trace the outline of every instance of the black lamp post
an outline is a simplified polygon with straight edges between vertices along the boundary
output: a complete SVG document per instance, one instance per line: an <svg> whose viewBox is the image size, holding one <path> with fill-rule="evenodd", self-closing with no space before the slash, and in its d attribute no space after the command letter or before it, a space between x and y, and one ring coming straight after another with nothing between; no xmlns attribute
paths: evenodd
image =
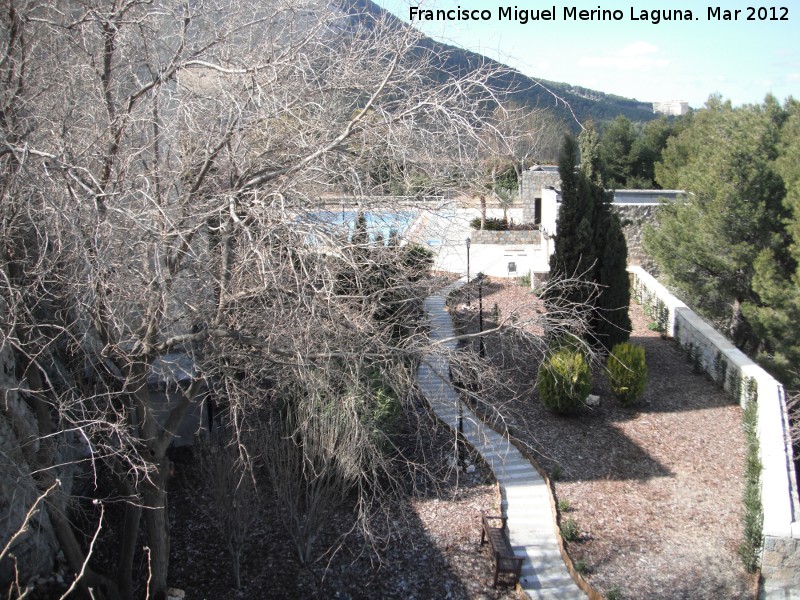
<svg viewBox="0 0 800 600"><path fill-rule="evenodd" d="M468 292L467 301L467 306L470 306L470 294L469 290L470 276L470 254L471 238L469 237L465 240L467 252L467 288Z"/></svg>
<svg viewBox="0 0 800 600"><path fill-rule="evenodd" d="M483 333L483 323L482 300L482 288L484 277L481 272L476 278L478 282L479 286L479 333ZM479 337L479 355L482 359L485 355L486 354L484 337L481 334Z"/></svg>
<svg viewBox="0 0 800 600"><path fill-rule="evenodd" d="M459 397L458 402L458 458L461 465L465 464L464 463L464 455L463 446L464 442L463 413L463 404Z"/></svg>

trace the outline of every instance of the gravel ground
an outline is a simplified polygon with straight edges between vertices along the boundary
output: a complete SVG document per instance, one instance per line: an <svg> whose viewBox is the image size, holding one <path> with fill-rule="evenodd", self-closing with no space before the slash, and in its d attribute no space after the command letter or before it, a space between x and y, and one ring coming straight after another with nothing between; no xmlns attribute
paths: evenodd
<svg viewBox="0 0 800 600"><path fill-rule="evenodd" d="M577 522L581 540L567 544L572 558L583 567L590 583L602 592L616 591L618 599L753 598L757 581L742 568L736 551L742 536L741 506L744 451L740 409L726 398L706 376L694 374L680 349L647 329L648 320L635 304L631 310L635 328L632 339L646 348L650 377L644 397L633 410L622 407L608 394L601 369L595 373L593 391L601 396L601 405L573 418L556 417L541 408L534 386L538 360L518 338L494 334L487 337L486 355L495 368L491 382L480 391L484 408L509 429L550 474L563 509L561 518ZM387 508L385 523L377 528L385 542L369 551L355 534L347 536L337 552L307 566L298 565L289 538L268 501L263 504L250 534L242 563L243 589L231 589L228 553L218 533L199 508L206 495L196 479L190 451L175 453L175 475L170 482L171 560L170 585L185 590L187 599L350 598L504 600L517 597L514 591L492 589L492 563L486 548L480 548L479 510L498 511L499 495L491 474L475 457L478 470L470 476L453 468L453 436L419 412L407 423L403 444L418 465L426 464L428 475L406 474L415 491ZM499 318L531 334L541 333L535 324L543 309L531 292L513 283L490 281L483 288L487 329ZM348 530L350 509L333 514L320 548ZM458 303L454 312L463 329L477 330L474 292L469 310ZM115 506L109 506L108 525L99 546L115 544ZM105 562L101 551L96 566Z"/></svg>
<svg viewBox="0 0 800 600"><path fill-rule="evenodd" d="M527 353L514 352L515 343L494 333L486 341L486 356L496 370L493 378L506 384L485 387L480 394L489 402L488 411L499 410L513 435L525 445L551 477L562 509L560 520L573 519L578 526L580 539L567 545L570 554L596 589L628 599L690 599L754 598L757 578L745 571L736 551L742 539L742 504L745 449L740 407L727 398L706 375L695 374L679 346L648 329L649 321L639 305L630 306L634 329L630 340L645 347L649 376L646 392L635 408L624 408L608 390L602 367L594 368L592 392L601 398L600 404L575 417L558 417L543 409L534 386L539 360ZM517 312L517 326L531 334L538 333L536 319L544 308L529 289L495 280L484 285L485 328L491 327L498 312L502 320ZM464 306L465 292L453 300L455 316L462 332L478 330L473 291L471 309Z"/></svg>

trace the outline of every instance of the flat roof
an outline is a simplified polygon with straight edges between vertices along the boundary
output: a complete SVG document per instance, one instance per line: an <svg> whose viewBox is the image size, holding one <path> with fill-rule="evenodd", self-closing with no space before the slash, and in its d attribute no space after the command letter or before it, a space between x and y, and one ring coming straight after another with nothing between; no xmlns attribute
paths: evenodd
<svg viewBox="0 0 800 600"><path fill-rule="evenodd" d="M618 204L658 204L662 201L673 201L682 196L686 196L686 192L682 190L614 190L614 196L613 203Z"/></svg>

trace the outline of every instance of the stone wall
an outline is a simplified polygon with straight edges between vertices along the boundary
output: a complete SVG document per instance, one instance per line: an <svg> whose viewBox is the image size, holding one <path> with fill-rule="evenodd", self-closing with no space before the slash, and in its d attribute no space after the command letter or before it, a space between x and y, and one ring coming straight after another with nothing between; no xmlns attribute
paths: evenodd
<svg viewBox="0 0 800 600"><path fill-rule="evenodd" d="M645 270L653 272L655 268L654 262L645 252L643 246L643 233L645 225L654 221L657 204L644 205L628 204L612 204L612 209L619 215L623 225L623 232L625 236L628 250L628 264L632 266L642 266Z"/></svg>
<svg viewBox="0 0 800 600"><path fill-rule="evenodd" d="M472 244L493 244L516 245L523 245L540 244L541 240L540 232L536 230L524 231L503 231L473 230L470 235Z"/></svg>
<svg viewBox="0 0 800 600"><path fill-rule="evenodd" d="M520 183L520 197L523 209L523 222L534 223L535 199L541 197L542 188L549 187L560 188L561 182L557 169L539 170L535 168L523 171L522 180Z"/></svg>
<svg viewBox="0 0 800 600"><path fill-rule="evenodd" d="M771 575L764 580L762 598L786 599L800 597L800 556L800 540L795 538L765 536L762 560L762 571Z"/></svg>
<svg viewBox="0 0 800 600"><path fill-rule="evenodd" d="M677 340L698 367L705 371L722 387L743 404L755 397L757 403L759 452L763 469L761 475L761 499L763 507L763 546L761 568L763 580L762 598L781 599L800 596L800 510L784 389L782 385L673 295L652 276L639 267L632 267L633 294L642 304L649 305L665 334Z"/></svg>

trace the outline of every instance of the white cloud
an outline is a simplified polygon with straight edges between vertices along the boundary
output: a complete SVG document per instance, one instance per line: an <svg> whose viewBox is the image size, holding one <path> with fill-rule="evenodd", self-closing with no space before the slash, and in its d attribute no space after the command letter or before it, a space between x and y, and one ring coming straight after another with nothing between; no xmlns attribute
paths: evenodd
<svg viewBox="0 0 800 600"><path fill-rule="evenodd" d="M785 79L787 83L795 83L800 82L800 72L793 72L795 73L790 73L786 74Z"/></svg>
<svg viewBox="0 0 800 600"><path fill-rule="evenodd" d="M578 62L579 66L597 68L609 68L627 71L651 71L669 66L669 61L658 56L659 52L659 47L644 41L636 41L612 53L599 56L585 56L580 58Z"/></svg>

